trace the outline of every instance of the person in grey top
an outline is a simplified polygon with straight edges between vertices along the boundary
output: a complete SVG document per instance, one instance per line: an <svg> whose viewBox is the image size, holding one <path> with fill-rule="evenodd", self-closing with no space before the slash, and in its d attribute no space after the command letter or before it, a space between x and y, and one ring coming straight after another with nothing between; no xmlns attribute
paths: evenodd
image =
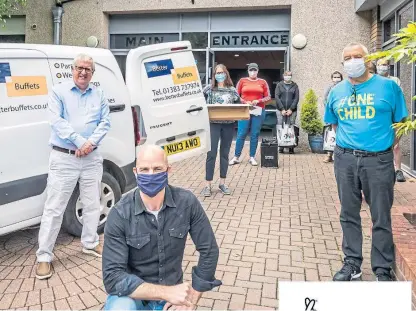
<svg viewBox="0 0 416 311"><path fill-rule="evenodd" d="M149 145L140 150L134 171L137 177L138 189L125 195L111 210L106 224L102 265L104 286L109 295L104 310L139 310L148 309L193 310L203 292L208 291L222 284L215 277L219 251L215 236L208 218L196 196L187 190L168 185L168 173L170 169L165 152L159 146ZM182 262L188 233L189 233L200 255L198 265L192 268L192 285L183 282Z"/></svg>
<svg viewBox="0 0 416 311"><path fill-rule="evenodd" d="M231 195L229 188L225 185L225 181L228 169L229 154L233 138L235 122L226 120L224 121L210 121L211 145L211 150L207 153L206 166L206 186L202 192L205 197L210 197L212 194L211 185L214 173L219 141L221 141L220 146L220 179L219 188L222 193L226 195ZM214 73L215 79L212 79L212 83L206 86L203 91L207 100L207 104L232 104L240 102L240 97L234 87L227 68L222 64L218 64L215 68Z"/></svg>
<svg viewBox="0 0 416 311"><path fill-rule="evenodd" d="M289 71L285 71L283 75L283 81L279 82L276 87L275 92L275 97L277 109L277 114L276 112L278 126L282 125L284 121L289 123L290 125L294 125L296 120L298 104L299 102L299 89L297 84L292 81L292 73ZM298 143L299 129L295 126L296 143ZM289 148L289 153L294 154L294 148ZM279 150L282 154L284 152L284 148L279 148Z"/></svg>
<svg viewBox="0 0 416 311"><path fill-rule="evenodd" d="M326 89L324 95L324 107L327 103L328 96L333 87L343 80L343 75L338 71L336 71L331 74L331 78L332 82ZM328 152L327 155L324 160L324 163L328 163L333 162L333 152Z"/></svg>

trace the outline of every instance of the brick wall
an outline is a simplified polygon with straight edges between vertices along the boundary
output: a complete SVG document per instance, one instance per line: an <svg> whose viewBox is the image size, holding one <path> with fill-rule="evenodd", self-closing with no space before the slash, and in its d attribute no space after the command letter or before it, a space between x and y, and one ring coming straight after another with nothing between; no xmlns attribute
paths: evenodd
<svg viewBox="0 0 416 311"><path fill-rule="evenodd" d="M377 7L372 10L372 17L371 32L370 51L371 53L376 52L376 51L381 49L382 35L382 26L379 18L380 14L379 7Z"/></svg>

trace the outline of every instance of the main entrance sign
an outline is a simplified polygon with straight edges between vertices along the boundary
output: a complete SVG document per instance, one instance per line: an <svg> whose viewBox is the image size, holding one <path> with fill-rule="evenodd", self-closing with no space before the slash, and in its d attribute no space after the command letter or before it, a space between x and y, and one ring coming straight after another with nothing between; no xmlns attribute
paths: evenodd
<svg viewBox="0 0 416 311"><path fill-rule="evenodd" d="M170 34L114 34L110 36L110 49L131 49L146 45L178 41L179 39L179 34Z"/></svg>
<svg viewBox="0 0 416 311"><path fill-rule="evenodd" d="M211 48L231 48L258 47L287 47L289 44L289 39L290 31L274 31L272 32L256 32L234 33L211 33Z"/></svg>

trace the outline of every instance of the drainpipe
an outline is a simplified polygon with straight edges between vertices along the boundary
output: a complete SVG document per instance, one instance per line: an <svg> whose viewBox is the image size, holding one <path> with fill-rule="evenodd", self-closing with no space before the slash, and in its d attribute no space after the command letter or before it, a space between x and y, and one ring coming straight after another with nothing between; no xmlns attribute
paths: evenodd
<svg viewBox="0 0 416 311"><path fill-rule="evenodd" d="M59 6L56 6L52 8L53 19L54 25L54 44L56 45L60 45L61 43L61 32L62 18L64 11L63 7Z"/></svg>

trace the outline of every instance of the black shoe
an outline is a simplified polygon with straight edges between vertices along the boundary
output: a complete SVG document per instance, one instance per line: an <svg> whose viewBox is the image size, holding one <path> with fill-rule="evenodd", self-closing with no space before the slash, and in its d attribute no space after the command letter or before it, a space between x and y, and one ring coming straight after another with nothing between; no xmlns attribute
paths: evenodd
<svg viewBox="0 0 416 311"><path fill-rule="evenodd" d="M378 273L380 274L376 274L376 278L378 282L383 281L393 281L393 280L390 274L388 273Z"/></svg>
<svg viewBox="0 0 416 311"><path fill-rule="evenodd" d="M344 265L340 271L336 273L333 279L333 281L351 281L359 279L361 277L362 273L360 268L351 263L346 261Z"/></svg>
<svg viewBox="0 0 416 311"><path fill-rule="evenodd" d="M279 148L279 153L284 153L284 148Z"/></svg>
<svg viewBox="0 0 416 311"><path fill-rule="evenodd" d="M294 148L289 148L289 154L294 154L295 152L294 153Z"/></svg>
<svg viewBox="0 0 416 311"><path fill-rule="evenodd" d="M396 173L396 181L399 182L405 182L406 180L402 171L401 170L397 170Z"/></svg>

